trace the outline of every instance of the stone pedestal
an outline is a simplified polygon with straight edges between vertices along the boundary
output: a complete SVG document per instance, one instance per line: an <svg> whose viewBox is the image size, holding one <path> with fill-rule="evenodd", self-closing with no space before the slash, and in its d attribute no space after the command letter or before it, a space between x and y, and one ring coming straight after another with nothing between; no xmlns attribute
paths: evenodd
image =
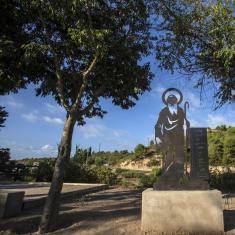
<svg viewBox="0 0 235 235"><path fill-rule="evenodd" d="M17 215L18 214L21 212L23 201L25 191L15 192L0 191L0 218L5 218Z"/></svg>
<svg viewBox="0 0 235 235"><path fill-rule="evenodd" d="M142 208L141 229L145 232L150 232L152 231L162 233L164 232L172 234L182 232L193 232L204 233L223 232L224 230L222 199L221 192L217 190L177 191L158 191L151 189L147 189L142 194Z"/></svg>

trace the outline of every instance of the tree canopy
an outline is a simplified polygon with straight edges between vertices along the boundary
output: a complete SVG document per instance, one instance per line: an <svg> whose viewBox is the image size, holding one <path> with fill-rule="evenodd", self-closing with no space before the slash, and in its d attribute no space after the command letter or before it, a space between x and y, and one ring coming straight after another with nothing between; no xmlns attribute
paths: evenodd
<svg viewBox="0 0 235 235"><path fill-rule="evenodd" d="M62 105L68 110L76 103L80 110L78 117L79 124L83 124L83 115L90 117L94 115L102 116L104 112L100 106L98 97L111 98L114 104L126 108L133 106L139 95L148 90L152 76L149 63L139 64L140 59L148 55L150 46L148 27L148 14L144 2L129 1L124 3L119 1L79 1L35 1L31 2L20 0L14 5L9 3L4 12L20 12L27 15L22 21L15 23L22 28L17 30L18 34L14 35L11 25L4 29L5 34L1 38L2 46L8 44L9 50L1 54L2 64L0 82L4 86L9 83L9 76L13 82L22 80L22 87L27 82L33 82L36 86L37 95L45 96L52 95L58 103ZM10 69L6 61L12 61L12 54L16 56L18 62L14 63L14 67L17 63L20 70ZM7 92L13 88L9 85L9 89L5 89L2 93ZM21 55L9 52L11 48Z"/></svg>
<svg viewBox="0 0 235 235"><path fill-rule="evenodd" d="M161 0L159 1L154 1L153 6L157 15L153 24L153 29L156 33L156 42L155 46L156 52L156 58L159 63L161 68L167 69L173 71L177 70L187 75L199 74L200 78L197 82L197 86L202 86L208 83L214 84L215 90L215 96L217 99L217 108L228 102L233 102L235 99L235 45L235 18L234 14L235 6L234 1L224 0L211 1L191 0L179 0L175 1L169 0Z"/></svg>

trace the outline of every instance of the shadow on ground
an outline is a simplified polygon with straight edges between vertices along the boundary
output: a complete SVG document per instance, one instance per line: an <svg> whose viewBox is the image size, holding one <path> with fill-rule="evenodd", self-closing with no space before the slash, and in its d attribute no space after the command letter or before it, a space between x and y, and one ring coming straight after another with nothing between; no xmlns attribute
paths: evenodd
<svg viewBox="0 0 235 235"><path fill-rule="evenodd" d="M105 191L90 195L83 198L75 198L63 200L60 211L60 214L57 223L56 230L60 229L64 229L76 223L79 223L86 220L89 223L85 223L80 226L84 229L93 227L88 221L94 221L102 223L102 221L107 220L117 219L125 217L134 216L140 216L141 190L124 190L122 191L116 191L110 192L110 190ZM18 234L22 234L36 232L38 228L39 223L42 212L42 208L35 208L32 210L24 211L20 217L5 219L0 222L0 231L5 230L10 230Z"/></svg>
<svg viewBox="0 0 235 235"><path fill-rule="evenodd" d="M225 231L227 231L234 230L235 228L235 210L224 210L224 221Z"/></svg>
<svg viewBox="0 0 235 235"><path fill-rule="evenodd" d="M60 213L55 229L57 230L54 234L70 234L74 233L83 234L89 230L94 232L88 234L112 234L111 229L116 228L125 230L117 234L133 234L137 235L141 234L140 229L141 203L141 196L142 190L131 190L114 188L81 197L75 197L64 199L61 204ZM0 221L0 231L10 230L18 234L28 234L34 232L36 232L39 224L42 212L42 208L35 208L23 212L21 216ZM225 231L230 231L235 229L235 210L225 210L224 215ZM132 228L133 233L129 233L130 224ZM103 227L99 232L98 229L101 225ZM111 227L106 226L111 224Z"/></svg>

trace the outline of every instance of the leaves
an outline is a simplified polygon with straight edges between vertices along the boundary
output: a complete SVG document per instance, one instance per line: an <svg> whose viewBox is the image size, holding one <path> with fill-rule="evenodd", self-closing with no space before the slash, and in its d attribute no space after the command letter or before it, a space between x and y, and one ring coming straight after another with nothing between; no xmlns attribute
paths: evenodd
<svg viewBox="0 0 235 235"><path fill-rule="evenodd" d="M30 2L22 0L18 2L23 16L19 26L23 30L19 32L21 41L17 44L17 39L10 33L7 40L18 45L15 50L22 55L17 58L18 70L14 69L8 71L8 64L4 65L4 69L0 77L1 85L3 80L8 83L4 77L11 77L13 83L4 92L15 90L30 82L36 84L36 94L43 96L52 95L60 105L71 107L75 104L77 111L77 119L79 124L84 123L84 117L101 116L105 113L99 103L99 97L112 100L114 104L126 108L132 107L145 90L149 90L152 77L149 63L138 63L142 58L149 54L151 46L149 38L149 22L147 8L143 1L130 1L123 3L118 0L102 1L55 1L43 1L35 0ZM11 10L16 11L16 6L12 1ZM14 87L17 81L25 81L18 86ZM85 108L91 103L95 104L88 109ZM5 53L6 58L10 58L11 54ZM86 110L82 117L80 110ZM101 91L97 96L96 91L100 89ZM3 40L5 44L8 42Z"/></svg>
<svg viewBox="0 0 235 235"><path fill-rule="evenodd" d="M153 3L157 19L154 26L158 31L159 37L155 40L156 56L160 63L160 67L166 69L173 71L177 70L188 75L200 74L204 81L215 82L220 86L215 96L218 102L217 108L227 102L233 102L235 99L234 93L235 87L235 70L234 66L235 62L235 28L234 5L229 1L209 1L211 2L182 0L178 1L164 0Z"/></svg>

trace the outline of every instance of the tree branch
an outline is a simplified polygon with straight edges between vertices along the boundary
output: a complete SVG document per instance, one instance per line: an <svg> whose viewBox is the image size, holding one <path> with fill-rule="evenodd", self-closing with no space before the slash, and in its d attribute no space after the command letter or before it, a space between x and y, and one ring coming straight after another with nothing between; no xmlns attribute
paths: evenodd
<svg viewBox="0 0 235 235"><path fill-rule="evenodd" d="M63 80L60 72L59 63L57 59L55 57L54 61L55 67L55 71L57 79L58 95L61 103L68 112L70 111L70 107L67 103L65 99L64 90L64 85L62 80Z"/></svg>
<svg viewBox="0 0 235 235"><path fill-rule="evenodd" d="M99 96L102 92L103 91L105 86L104 85L100 87L95 93L93 97L89 103L85 108L80 111L80 114L83 115L87 113L92 107L97 100Z"/></svg>
<svg viewBox="0 0 235 235"><path fill-rule="evenodd" d="M75 107L75 109L79 106L80 100L81 96L82 98L83 93L85 90L87 86L88 80L88 78L90 74L94 68L98 61L99 55L100 55L99 51L97 51L90 65L86 71L84 72L83 73L83 82L78 93L76 100L73 106L74 109Z"/></svg>
<svg viewBox="0 0 235 235"><path fill-rule="evenodd" d="M81 100L80 100L87 86L88 80L88 78L90 74L94 68L98 61L100 54L101 54L99 49L97 45L96 47L96 51L93 59L90 65L87 70L82 73L83 77L83 82L77 95L77 97L73 106L73 110L74 108L76 110L79 106L81 102ZM92 31L93 27L93 25L89 5L89 0L87 0L86 3L87 13L89 26L90 36L93 44L95 45L95 39Z"/></svg>

